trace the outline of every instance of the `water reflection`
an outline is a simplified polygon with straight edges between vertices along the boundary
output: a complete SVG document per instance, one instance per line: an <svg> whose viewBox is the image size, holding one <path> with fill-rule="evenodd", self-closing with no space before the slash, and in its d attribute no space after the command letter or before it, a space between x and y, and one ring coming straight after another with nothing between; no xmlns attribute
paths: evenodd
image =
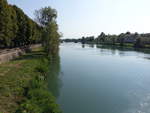
<svg viewBox="0 0 150 113"><path fill-rule="evenodd" d="M107 45L95 44L96 45L92 44L84 44L84 48L87 47L93 48L95 47L99 49L101 54L105 54L103 55L107 54L114 55L118 55L122 57L123 56L130 56L134 54L135 55L136 53L136 56L144 58L149 60L150 58L150 54L149 56L150 52L150 49L137 48L127 47L123 47L111 45ZM143 54L142 55L144 56L141 56L141 53L145 53Z"/></svg>
<svg viewBox="0 0 150 113"><path fill-rule="evenodd" d="M58 100L58 102L61 106L62 110L66 113L150 113L150 78L149 74L150 72L149 68L150 64L149 60L142 59L145 57L149 58L149 51L141 49L136 50L136 52L134 48L127 48L112 46L100 45L78 44L68 43L70 44L65 44L61 45L61 53L60 51L61 59L61 69L64 73L64 76L61 77L63 84ZM60 89L61 83L59 87Z"/></svg>
<svg viewBox="0 0 150 113"><path fill-rule="evenodd" d="M49 89L53 94L56 98L59 97L59 91L61 87L62 83L60 77L60 58L59 54L56 55L51 57L50 61L50 65L49 70L50 68L48 79L48 87Z"/></svg>
<svg viewBox="0 0 150 113"><path fill-rule="evenodd" d="M94 44L88 44L89 47L94 48Z"/></svg>
<svg viewBox="0 0 150 113"><path fill-rule="evenodd" d="M95 46L95 44L81 44L82 46L82 48L89 47L90 48L94 48Z"/></svg>
<svg viewBox="0 0 150 113"><path fill-rule="evenodd" d="M82 48L85 48L85 44L82 44Z"/></svg>
<svg viewBox="0 0 150 113"><path fill-rule="evenodd" d="M100 44L96 45L97 48L104 49L118 50L121 51L135 51L144 53L149 54L150 54L150 49L134 48L130 47L123 47L111 45L101 45Z"/></svg>

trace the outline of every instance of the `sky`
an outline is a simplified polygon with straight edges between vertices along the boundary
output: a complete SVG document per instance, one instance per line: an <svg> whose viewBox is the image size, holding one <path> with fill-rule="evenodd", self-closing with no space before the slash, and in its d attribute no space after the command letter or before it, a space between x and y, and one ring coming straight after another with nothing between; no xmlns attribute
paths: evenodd
<svg viewBox="0 0 150 113"><path fill-rule="evenodd" d="M150 0L9 0L7 1L11 4L15 4L19 7L30 17L34 19L34 12L36 9L40 9L41 7L50 6L56 9L58 13L58 17L57 20L59 27L59 31L63 34L63 38L80 38L83 36L98 36L101 32L105 32L107 34L120 34L120 33L129 31L131 32L146 33L150 33Z"/></svg>

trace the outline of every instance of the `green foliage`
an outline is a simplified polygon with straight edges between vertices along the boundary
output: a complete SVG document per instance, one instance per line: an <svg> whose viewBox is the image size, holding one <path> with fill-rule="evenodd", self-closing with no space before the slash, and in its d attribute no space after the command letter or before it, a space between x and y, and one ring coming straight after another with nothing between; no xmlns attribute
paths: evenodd
<svg viewBox="0 0 150 113"><path fill-rule="evenodd" d="M134 46L138 48L143 47L145 45L142 43L142 39L140 38L139 37L136 41L135 45Z"/></svg>
<svg viewBox="0 0 150 113"><path fill-rule="evenodd" d="M47 56L45 54L34 54L34 52L29 55L23 56L24 60L20 63L20 61L16 66L15 62L14 64L11 64L15 66L11 69L11 73L6 71L8 75L7 76L5 75L6 79L0 80L0 86L3 88L1 92L1 87L0 88L1 93L2 91L3 93L3 101L9 97L14 97L8 101L11 103L13 103L15 107L13 107L9 105L8 106L9 109L13 109L14 112L16 106L20 105L17 111L15 112L20 113L60 113L60 110L58 106L55 101L56 100L52 95L47 89L47 85L45 81L49 70L49 60L46 58L53 58L48 56L54 56L58 53L59 45L59 41L60 35L58 32L58 26L56 22L57 13L55 9L51 9L50 7L46 7L41 9L37 12L37 17L39 20L40 24L38 24L28 17L21 9L14 5L13 6L8 4L6 0L0 0L0 47L6 48L13 47L28 47L32 44L37 43L43 43ZM16 98L16 97L21 98L17 103L14 99L15 97ZM20 66L20 64L23 64L23 66ZM15 101L15 102L10 101L13 100ZM1 108L1 104L0 102L0 106ZM15 69L18 68L17 70Z"/></svg>
<svg viewBox="0 0 150 113"><path fill-rule="evenodd" d="M43 38L42 43L43 41L43 45L47 54L47 56L49 56L57 54L57 53L59 49L59 41L60 35L58 31L58 26L56 22L57 13L55 9L53 9L50 7L46 7L39 10L36 10L35 14L37 19L37 20L42 27L43 25L43 36L42 36Z"/></svg>
<svg viewBox="0 0 150 113"><path fill-rule="evenodd" d="M49 63L47 62L49 62L47 58L41 58L40 62L38 62L37 67L35 69L36 71L44 75L49 71Z"/></svg>
<svg viewBox="0 0 150 113"><path fill-rule="evenodd" d="M0 70L1 74L0 79L0 107L0 111L2 111L10 113L54 113L60 113L60 111L59 107L56 103L56 100L51 93L50 93L48 89L47 78L49 67L53 66L53 65L49 63L49 59L47 59L46 54L42 51L38 49L36 49L36 50L8 63L1 65L0 66ZM37 70L38 66L41 66L39 65L44 65L42 68L42 73ZM5 76L2 75L5 74Z"/></svg>
<svg viewBox="0 0 150 113"><path fill-rule="evenodd" d="M58 110L58 106L59 105L55 104L55 99L48 91L41 89L35 89L31 91L30 91L28 95L30 99L30 101L27 101L28 104L28 102L32 105L33 103L33 105L37 105L40 109L40 113L60 113L59 109L58 111L57 108ZM26 104L26 102L24 103Z"/></svg>
<svg viewBox="0 0 150 113"><path fill-rule="evenodd" d="M0 0L0 42L4 44L0 46L2 47L5 46L9 46L11 42L11 37L10 39L11 35L12 31L11 33L12 26L10 13L9 7L6 0Z"/></svg>
<svg viewBox="0 0 150 113"><path fill-rule="evenodd" d="M32 20L26 15L24 14L22 10L15 6L13 6L16 12L17 16L17 24L19 27L17 36L14 41L16 46L23 46L31 44L36 42L36 40L41 40L36 38L42 38L39 36L37 36L41 34L36 32L42 32L39 30L39 26Z"/></svg>
<svg viewBox="0 0 150 113"><path fill-rule="evenodd" d="M106 36L106 34L102 32L97 38L91 37L93 36L89 37L83 37L79 39L64 39L60 41L64 42L62 41L69 42L80 42L84 44L84 43L93 44L91 43L102 44L112 45L121 46L131 47L142 48L150 48L150 33L142 34L138 34L137 32L133 33L128 32L119 34L120 35L113 35L107 34Z"/></svg>
<svg viewBox="0 0 150 113"><path fill-rule="evenodd" d="M58 105L56 104L55 100L56 100L50 92L48 91L47 86L43 78L42 80L41 77L43 75L37 75L39 76L35 76L35 78L30 81L28 85L29 86L25 88L26 90L24 94L27 98L21 105L17 111L16 113L61 113L61 112ZM42 69L42 74L47 72L47 70L43 70ZM36 66L36 69L39 73L39 69L38 71ZM45 67L43 68L45 69Z"/></svg>
<svg viewBox="0 0 150 113"><path fill-rule="evenodd" d="M51 8L52 7L46 7L39 10L36 10L35 13L38 23L38 24L28 17L21 9L14 5L13 6L8 4L7 1L8 0L1 0L0 3L0 47L5 47L3 48L10 47L23 47L21 46L27 47L32 44L42 42L48 57L51 53L52 55L57 53L59 48L59 41L60 35L58 31L58 26L56 21L57 15L57 14L56 10Z"/></svg>
<svg viewBox="0 0 150 113"><path fill-rule="evenodd" d="M36 76L35 78L30 81L27 88L28 90L37 89L46 89L46 85L43 79L42 80L40 76ZM26 94L25 93L25 95L26 95Z"/></svg>
<svg viewBox="0 0 150 113"><path fill-rule="evenodd" d="M27 97L22 103L16 113L61 113L61 112L58 105L56 104L56 100L52 94L48 91L46 82L45 82L47 75L49 71L49 60L48 60L45 55L44 57L41 57L34 70L40 74L36 75L33 79L31 79L27 86L26 88L25 86L24 96Z"/></svg>
<svg viewBox="0 0 150 113"><path fill-rule="evenodd" d="M11 27L11 34L10 32L11 38L10 36L11 41L10 45L8 46L13 47L15 46L13 42L15 38L17 35L18 29L17 20L17 16L16 12L13 7L9 5L10 15L11 20L11 24L10 29Z"/></svg>
<svg viewBox="0 0 150 113"><path fill-rule="evenodd" d="M52 7L46 7L44 8L39 9L41 10L36 10L35 13L36 19L41 26L48 26L50 22L56 19L57 18L57 14L56 10L51 8Z"/></svg>
<svg viewBox="0 0 150 113"><path fill-rule="evenodd" d="M26 15L24 13L21 9L14 5L14 6L8 4L7 1L8 0L1 0L0 3L0 47L5 47L3 48L10 47L16 47L29 45L33 43L37 43L41 41L42 27L40 27L37 23L32 20Z"/></svg>
<svg viewBox="0 0 150 113"><path fill-rule="evenodd" d="M22 103L20 107L17 111L17 113L25 113L23 112L28 113L61 113L61 112L58 105L55 102L56 99L55 99L51 93L47 91L45 83L39 80L34 79L34 80L31 81L29 85L29 90L28 88L27 96L28 98Z"/></svg>
<svg viewBox="0 0 150 113"><path fill-rule="evenodd" d="M46 31L48 35L46 36L45 43L45 47L46 53L48 53L49 56L50 54L53 55L57 54L57 53L59 49L59 38L60 36L58 32L58 27L55 21L51 21L53 22L50 22L48 26L46 27Z"/></svg>

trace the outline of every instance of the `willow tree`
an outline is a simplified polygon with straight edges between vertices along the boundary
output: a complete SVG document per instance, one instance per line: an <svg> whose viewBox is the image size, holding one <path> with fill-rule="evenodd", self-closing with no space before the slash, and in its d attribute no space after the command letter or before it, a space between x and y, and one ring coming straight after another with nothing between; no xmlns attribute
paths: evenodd
<svg viewBox="0 0 150 113"><path fill-rule="evenodd" d="M43 45L48 56L51 55L55 55L58 51L59 41L60 35L58 31L58 26L56 21L57 15L57 14L56 10L51 8L52 7L46 7L39 10L36 10L35 13L36 19L40 26L41 25L43 28L43 35L42 39Z"/></svg>

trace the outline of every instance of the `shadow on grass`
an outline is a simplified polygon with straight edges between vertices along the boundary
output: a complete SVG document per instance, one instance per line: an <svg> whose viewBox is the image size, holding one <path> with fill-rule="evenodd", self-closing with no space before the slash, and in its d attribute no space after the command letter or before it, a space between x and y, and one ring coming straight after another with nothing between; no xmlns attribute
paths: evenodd
<svg viewBox="0 0 150 113"><path fill-rule="evenodd" d="M45 54L43 51L33 51L31 52L24 54L26 55L21 55L21 56L13 60L21 60L34 59L38 59L46 55Z"/></svg>

